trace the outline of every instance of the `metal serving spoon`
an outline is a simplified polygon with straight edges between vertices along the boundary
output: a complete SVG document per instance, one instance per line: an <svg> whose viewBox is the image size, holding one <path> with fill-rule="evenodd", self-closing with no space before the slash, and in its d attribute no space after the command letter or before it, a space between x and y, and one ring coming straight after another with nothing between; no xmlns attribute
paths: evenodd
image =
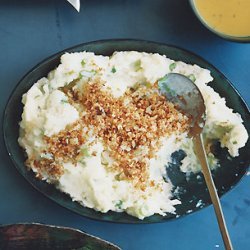
<svg viewBox="0 0 250 250"><path fill-rule="evenodd" d="M78 250L119 250L119 247L111 243L78 230L70 228L33 223L29 224L20 224L4 225L0 226L0 249L9 249L13 250L28 249L45 250L52 249L50 250L62 249L69 250L73 249Z"/></svg>
<svg viewBox="0 0 250 250"><path fill-rule="evenodd" d="M205 124L206 114L205 115L206 109L202 95L196 85L187 77L183 75L175 73L170 73L157 82L161 93L164 94L169 101L175 104L175 105L180 111L186 115L191 118L191 122L190 126L189 135L193 140L194 147L194 151L197 157L200 162L207 187L213 204L217 219L220 230L224 243L226 249L229 250L233 249L223 214L220 202L213 179L211 173L208 163L203 141L202 132L203 128Z"/></svg>

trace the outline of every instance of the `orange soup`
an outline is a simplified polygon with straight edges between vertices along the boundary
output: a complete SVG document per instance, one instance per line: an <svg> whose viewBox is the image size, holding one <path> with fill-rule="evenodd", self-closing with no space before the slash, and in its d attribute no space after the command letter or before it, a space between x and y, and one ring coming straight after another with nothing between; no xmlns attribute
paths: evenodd
<svg viewBox="0 0 250 250"><path fill-rule="evenodd" d="M250 36L250 0L194 0L194 4L198 13L206 24L213 29L218 32L232 36L245 37Z"/></svg>

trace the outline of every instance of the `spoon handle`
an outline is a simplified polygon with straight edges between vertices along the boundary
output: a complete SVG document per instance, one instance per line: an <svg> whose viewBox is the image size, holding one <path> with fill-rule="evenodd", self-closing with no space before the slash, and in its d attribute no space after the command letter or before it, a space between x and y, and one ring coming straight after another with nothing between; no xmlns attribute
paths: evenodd
<svg viewBox="0 0 250 250"><path fill-rule="evenodd" d="M193 140L194 146L194 150L198 159L199 159L202 169L202 170L208 190L213 204L218 223L225 247L226 250L231 250L233 249L229 234L227 228L224 217L220 202L214 182L211 173L208 163L206 155L203 141L202 134L197 134L199 135L194 136Z"/></svg>

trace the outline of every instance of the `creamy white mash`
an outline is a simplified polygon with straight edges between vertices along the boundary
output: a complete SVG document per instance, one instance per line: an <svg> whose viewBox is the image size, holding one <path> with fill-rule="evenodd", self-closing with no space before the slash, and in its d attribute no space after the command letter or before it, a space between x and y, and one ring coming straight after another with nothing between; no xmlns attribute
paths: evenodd
<svg viewBox="0 0 250 250"><path fill-rule="evenodd" d="M199 172L200 168L192 148L192 142L187 136L187 132L177 130L172 133L153 139L149 145L155 148L157 142L158 147L152 156L145 160L146 169L142 170L148 175L143 188L138 188L133 181L133 177L127 178L124 168L112 167L115 161L107 143L95 130L95 124L89 124L85 126L81 123L88 114L88 108L80 102L89 98L85 96L81 101L73 102L82 94L83 96L87 85L98 81L102 84L98 91L108 93L116 100L124 97L123 104L130 108L132 97L125 98L130 88L136 88L137 92L142 88L151 87L161 78L170 72L180 73L189 77L199 88L204 98L207 112L207 118L204 130L204 136L207 141L216 140L220 141L222 147L226 147L232 157L238 156L240 148L244 146L248 138L248 134L242 123L241 116L226 106L225 99L220 97L207 83L213 80L209 71L196 65L191 65L178 61L174 61L164 56L157 54L141 53L134 51L128 52L116 52L110 57L98 55L89 52L71 53L65 53L61 58L61 64L53 71L33 85L23 97L24 108L20 128L19 144L26 150L28 158L27 165L42 179L53 184L62 191L70 195L73 201L77 201L84 206L103 212L113 211L120 212L124 211L141 219L156 214L175 213L175 205L182 201L172 198L172 185L166 178L166 166L171 160L171 153L181 149L188 155L182 161L181 171L186 172ZM148 147L143 144L135 150L137 164L149 152ZM131 152L133 144L129 145L121 142L120 149L122 153ZM208 152L211 168L217 167L217 162L212 153ZM100 105L95 107L100 114L104 116L108 113ZM114 134L122 130L121 123L117 120ZM153 112L148 105L146 112ZM150 130L155 131L154 126Z"/></svg>

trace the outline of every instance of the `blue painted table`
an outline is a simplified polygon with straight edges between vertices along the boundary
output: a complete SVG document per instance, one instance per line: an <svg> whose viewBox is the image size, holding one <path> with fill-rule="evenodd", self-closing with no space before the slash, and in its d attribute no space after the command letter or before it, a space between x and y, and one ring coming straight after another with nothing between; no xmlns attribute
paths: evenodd
<svg viewBox="0 0 250 250"><path fill-rule="evenodd" d="M73 45L93 40L113 38L135 38L151 40L177 45L190 50L202 56L217 67L232 81L249 105L250 101L250 44L239 44L223 40L217 37L204 28L195 17L186 1L180 0L171 1L161 0L152 1L148 0L105 0L84 0L79 14L64 1L47 0L0 0L0 56L1 60L0 73L0 120L8 97L20 78L32 67L48 56ZM223 244L220 236L212 206L184 218L160 224L140 225L114 224L94 221L84 218L69 211L52 202L35 190L21 177L13 166L4 148L3 140L1 135L0 140L0 224L23 222L39 222L74 227L103 238L120 245L124 249L150 249L193 249L202 250L223 249ZM235 249L241 250L250 249L250 196L249 192L250 180L248 175L235 189L222 198L222 203Z"/></svg>

